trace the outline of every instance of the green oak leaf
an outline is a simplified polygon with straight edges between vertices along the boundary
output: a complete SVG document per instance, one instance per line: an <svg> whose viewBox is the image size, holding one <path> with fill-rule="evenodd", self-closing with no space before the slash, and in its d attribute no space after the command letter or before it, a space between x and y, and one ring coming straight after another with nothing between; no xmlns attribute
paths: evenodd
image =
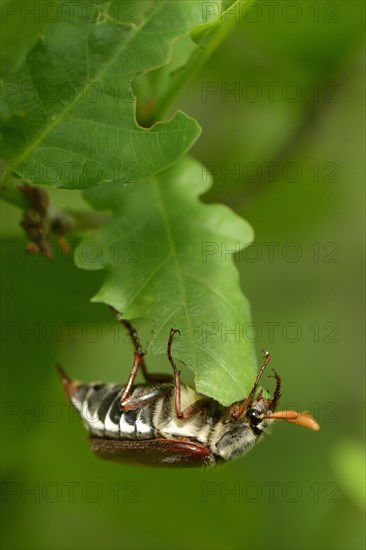
<svg viewBox="0 0 366 550"><path fill-rule="evenodd" d="M84 189L102 182L133 182L156 173L172 164L189 149L200 133L200 128L197 122L179 111L168 121L160 122L149 128L138 126L135 116L135 76L170 62L175 41L186 35L209 18L203 9L204 1L178 1L126 2L101 0L84 4L78 1L63 2L52 3L59 8L54 21L48 23L44 34L27 56L24 64L14 76L3 84L2 124L4 137L2 149L8 170L33 183L47 184L59 187Z"/></svg>
<svg viewBox="0 0 366 550"><path fill-rule="evenodd" d="M38 36L43 30L48 22L45 15L50 8L49 16L52 16L52 8L48 0L20 0L3 0L0 5L1 20L0 47L0 78L7 77L16 71L24 60L25 55L37 40Z"/></svg>
<svg viewBox="0 0 366 550"><path fill-rule="evenodd" d="M204 204L197 198L211 186L211 177L206 175L202 165L186 156L165 171L133 186L104 185L84 192L85 198L96 210L112 210L112 217L96 234L84 239L77 249L75 256L76 264L81 268L92 270L106 269L105 282L92 301L113 305L127 319L147 318L153 320L156 326L147 351L154 354L165 354L170 328L180 329L181 334L174 339L174 356L194 371L197 391L214 398L227 405L242 398L251 389L257 369L253 344L243 337L243 327L250 322L249 306L239 287L239 278L231 252L247 246L252 240L252 229L248 224L225 206Z"/></svg>

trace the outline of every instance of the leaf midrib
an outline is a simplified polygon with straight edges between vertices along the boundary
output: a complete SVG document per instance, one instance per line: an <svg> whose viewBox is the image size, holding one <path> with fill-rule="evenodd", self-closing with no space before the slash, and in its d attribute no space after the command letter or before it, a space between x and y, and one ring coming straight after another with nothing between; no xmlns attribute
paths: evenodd
<svg viewBox="0 0 366 550"><path fill-rule="evenodd" d="M194 352L194 357L195 369L196 367L196 349L194 344L191 324L187 307L186 293L184 283L184 276L180 265L171 227L168 216L166 214L166 210L160 190L157 178L153 177L150 183L158 212L164 228L170 250L170 254L173 260L178 280L179 288L181 296L184 314L189 333L188 335L191 348Z"/></svg>

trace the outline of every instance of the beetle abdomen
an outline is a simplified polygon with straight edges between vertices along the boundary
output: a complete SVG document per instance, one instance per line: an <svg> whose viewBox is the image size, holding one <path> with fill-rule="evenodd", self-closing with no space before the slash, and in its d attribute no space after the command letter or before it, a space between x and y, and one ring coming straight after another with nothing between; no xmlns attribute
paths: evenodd
<svg viewBox="0 0 366 550"><path fill-rule="evenodd" d="M120 411L119 402L124 386L104 383L95 383L91 384L79 384L71 396L71 402L79 413L86 427L93 436L115 439L150 439L156 437L156 432L153 421L154 403L132 410ZM173 386L169 385L148 386L140 384L134 387L130 399L144 399L147 403L152 399L156 400L167 393L171 393Z"/></svg>

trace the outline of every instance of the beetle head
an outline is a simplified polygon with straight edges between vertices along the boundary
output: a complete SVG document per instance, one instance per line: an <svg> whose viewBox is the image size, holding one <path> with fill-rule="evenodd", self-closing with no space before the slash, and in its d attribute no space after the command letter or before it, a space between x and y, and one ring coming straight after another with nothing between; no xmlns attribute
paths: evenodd
<svg viewBox="0 0 366 550"><path fill-rule="evenodd" d="M270 354L265 351L265 358L257 376L251 391L248 396L241 404L235 403L230 408L230 412L233 418L244 422L248 421L254 432L258 427L263 426L265 427L269 424L264 421L270 421L278 419L282 419L295 424L306 427L317 432L320 428L319 424L306 412L299 412L291 410L275 411L281 394L281 379L275 370L273 375L276 380L276 387L272 399L266 399L262 397L262 392L261 390L255 399L255 396L259 382L270 360Z"/></svg>

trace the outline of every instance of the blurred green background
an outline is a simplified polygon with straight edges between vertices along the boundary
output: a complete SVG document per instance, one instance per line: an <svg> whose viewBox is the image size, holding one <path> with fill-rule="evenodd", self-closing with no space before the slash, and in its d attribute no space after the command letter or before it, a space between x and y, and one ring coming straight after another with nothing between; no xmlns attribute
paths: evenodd
<svg viewBox="0 0 366 550"><path fill-rule="evenodd" d="M78 271L67 257L50 262L24 255L21 231L17 227L20 211L10 206L3 206L2 333L2 471L3 493L2 532L3 547L9 549L252 549L364 549L364 396L364 319L362 314L364 237L364 103L363 50L365 11L363 1L334 1L258 2L259 9L244 12L235 28L199 76L181 95L174 106L197 118L204 131L191 153L214 171L215 185L204 200L226 202L253 225L256 235L256 245L236 259L244 291L250 300L257 331L256 350L270 349L273 365L283 378L282 405L295 404L311 411L322 425L318 434L280 422L251 454L218 470L170 470L132 467L100 461L91 455L81 422L71 414L53 367L56 359L77 379L124 381L131 363L131 346L117 330L106 307L88 303L104 274ZM74 201L74 193L57 192L57 201L66 205ZM150 358L151 369L168 370L165 359ZM277 163L274 178L267 174L264 163ZM238 177L224 172L237 164L241 173ZM183 369L184 380L190 380L188 369ZM236 89L240 97L224 92Z"/></svg>

